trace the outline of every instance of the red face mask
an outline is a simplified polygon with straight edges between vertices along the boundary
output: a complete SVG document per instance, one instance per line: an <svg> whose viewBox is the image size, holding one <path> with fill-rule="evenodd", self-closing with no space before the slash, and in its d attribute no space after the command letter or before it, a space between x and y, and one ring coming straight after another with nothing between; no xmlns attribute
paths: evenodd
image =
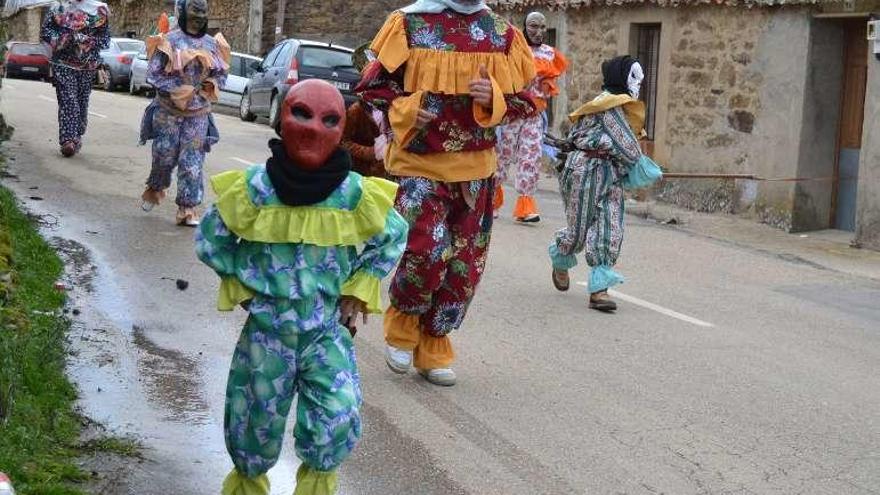
<svg viewBox="0 0 880 495"><path fill-rule="evenodd" d="M345 121L345 107L342 95L333 85L320 80L306 80L295 85L290 89L282 105L281 128L281 135L288 156L303 169L313 170L323 166L341 142Z"/></svg>

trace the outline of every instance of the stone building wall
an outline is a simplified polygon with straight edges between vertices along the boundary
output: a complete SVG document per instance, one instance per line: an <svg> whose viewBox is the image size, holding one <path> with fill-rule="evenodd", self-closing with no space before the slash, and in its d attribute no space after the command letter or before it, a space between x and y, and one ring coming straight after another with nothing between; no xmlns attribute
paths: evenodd
<svg viewBox="0 0 880 495"><path fill-rule="evenodd" d="M558 45L572 62L560 100L565 106L557 115L570 111L601 92L601 61L622 54L636 54L636 26L640 24L661 24L656 121L652 157L668 169L679 172L750 173L766 177L794 177L797 173L808 43L795 43L791 40L809 40L809 7L751 8L704 5L667 8L650 5L629 6L595 6L548 13L549 27L559 30ZM657 192L661 199L702 211L740 212L745 208L764 221L790 229L794 187L789 183L744 184L726 180L665 181ZM523 12L501 11L520 26Z"/></svg>
<svg viewBox="0 0 880 495"><path fill-rule="evenodd" d="M762 8L752 9L700 7L678 10L672 28L672 53L660 59L669 63L668 87L657 89L666 94L664 121L657 123L665 128L665 141L657 143L657 158L674 171L753 174L761 177L780 178L797 177L806 80L810 14L806 8ZM733 181L678 181L666 181L660 197L698 210L735 212L742 205ZM760 220L785 229L791 229L794 187L790 182L762 182L757 185L757 194L746 205Z"/></svg>
<svg viewBox="0 0 880 495"><path fill-rule="evenodd" d="M408 2L404 0L382 0L355 2L339 0L285 0L285 18L282 38L297 37L332 42L353 47L372 39L389 13ZM256 11L262 14L255 18L259 48L255 42L248 44L253 0L209 0L210 28L222 31L234 50L262 55L276 43L275 31L279 0L257 0ZM120 35L132 30L140 39L146 36L154 29L156 20L162 11L172 13L174 9L174 0L108 0L113 15L112 22L113 35Z"/></svg>
<svg viewBox="0 0 880 495"><path fill-rule="evenodd" d="M174 11L174 0L143 0L139 1L109 0L108 4L111 10L111 30L114 35L122 35L129 31L136 33L136 37L142 39L149 35L155 27L159 15L164 11L171 15ZM210 0L209 5L209 27L221 31L235 51L246 51L249 21L248 14L248 3L238 0Z"/></svg>
<svg viewBox="0 0 880 495"><path fill-rule="evenodd" d="M286 11L284 32L286 36L331 42L355 48L361 44L371 41L382 25L387 16L396 9L411 2L404 0L380 0L368 1L332 0L298 0L290 3Z"/></svg>
<svg viewBox="0 0 880 495"><path fill-rule="evenodd" d="M2 42L14 40L19 41L38 42L43 15L46 9L44 8L34 8L19 11L16 15L2 20L5 26L5 38Z"/></svg>
<svg viewBox="0 0 880 495"><path fill-rule="evenodd" d="M866 96L865 117L860 162L858 198L859 202L856 221L856 242L863 247L880 250L880 142L877 138L878 129L880 129L880 60L872 56L868 64L868 76Z"/></svg>

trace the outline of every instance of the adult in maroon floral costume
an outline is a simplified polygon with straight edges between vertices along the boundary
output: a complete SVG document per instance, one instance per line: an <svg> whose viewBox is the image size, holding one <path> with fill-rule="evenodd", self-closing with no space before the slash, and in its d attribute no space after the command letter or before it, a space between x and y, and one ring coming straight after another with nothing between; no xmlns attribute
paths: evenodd
<svg viewBox="0 0 880 495"><path fill-rule="evenodd" d="M368 66L358 91L367 103L386 112L394 135L385 155L385 168L400 184L395 207L411 224L407 248L390 288L391 306L385 315L386 361L393 371L404 374L413 364L430 383L453 386L457 378L450 366L455 358L449 334L460 326L484 269L492 224L492 208L496 165L495 128L500 123L534 114L536 107L530 95L524 91L536 74L532 54L524 35L477 0L421 0L392 14L370 46L378 59Z"/></svg>

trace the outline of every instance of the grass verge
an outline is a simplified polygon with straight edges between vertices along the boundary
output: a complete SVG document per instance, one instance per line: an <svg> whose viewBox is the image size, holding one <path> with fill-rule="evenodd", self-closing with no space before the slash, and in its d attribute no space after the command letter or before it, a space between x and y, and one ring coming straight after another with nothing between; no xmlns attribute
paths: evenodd
<svg viewBox="0 0 880 495"><path fill-rule="evenodd" d="M137 445L129 441L112 438L101 438L82 443L81 436L85 423L75 410L76 390L64 374L66 355L64 341L70 323L61 313L66 296L53 287L63 272L63 264L56 254L38 233L31 220L18 209L14 196L6 189L0 186L0 470L10 475L18 495L80 495L84 493L78 485L90 477L78 467L77 458L101 452L108 452L125 456L137 456Z"/></svg>
<svg viewBox="0 0 880 495"><path fill-rule="evenodd" d="M10 475L19 494L73 495L82 493L69 483L86 480L86 475L76 466L77 446L82 425L74 409L76 391L64 374L64 338L68 324L59 311L64 302L64 295L53 288L63 269L61 261L35 230L28 218L19 211L13 196L6 188L0 188L0 392L0 469Z"/></svg>

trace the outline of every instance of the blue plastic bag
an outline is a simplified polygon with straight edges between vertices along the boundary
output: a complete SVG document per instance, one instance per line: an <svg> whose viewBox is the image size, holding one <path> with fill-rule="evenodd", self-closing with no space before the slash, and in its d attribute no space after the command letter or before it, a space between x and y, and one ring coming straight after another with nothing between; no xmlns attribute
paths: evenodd
<svg viewBox="0 0 880 495"><path fill-rule="evenodd" d="M662 169L652 159L643 154L639 161L631 167L629 171L622 181L623 188L628 190L645 188L652 185L662 178Z"/></svg>

